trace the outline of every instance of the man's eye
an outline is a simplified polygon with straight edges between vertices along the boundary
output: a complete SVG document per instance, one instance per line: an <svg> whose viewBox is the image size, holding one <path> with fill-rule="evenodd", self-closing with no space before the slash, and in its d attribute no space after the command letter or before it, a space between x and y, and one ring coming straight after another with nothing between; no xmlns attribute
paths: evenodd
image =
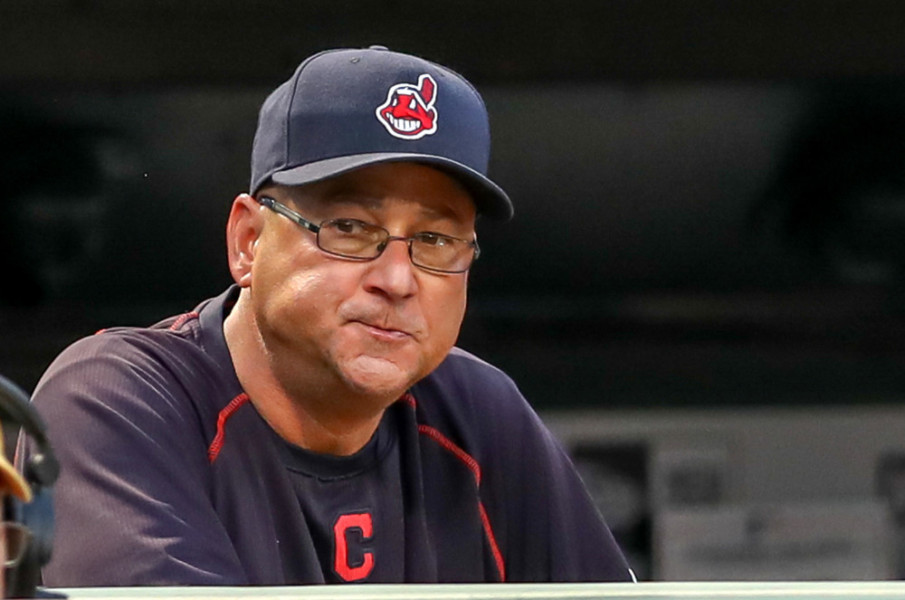
<svg viewBox="0 0 905 600"><path fill-rule="evenodd" d="M427 245L439 247L454 245L454 239L440 234L429 232L424 232L417 235L419 240L419 241Z"/></svg>
<svg viewBox="0 0 905 600"><path fill-rule="evenodd" d="M337 219L332 222L332 227L340 233L348 235L360 235L366 228L366 224L360 221L353 219Z"/></svg>

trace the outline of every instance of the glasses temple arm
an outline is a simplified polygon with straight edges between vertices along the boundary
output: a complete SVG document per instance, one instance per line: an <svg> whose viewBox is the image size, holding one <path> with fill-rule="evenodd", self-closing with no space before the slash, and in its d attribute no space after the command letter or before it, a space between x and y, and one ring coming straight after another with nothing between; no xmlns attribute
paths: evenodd
<svg viewBox="0 0 905 600"><path fill-rule="evenodd" d="M321 227L306 219L296 212L272 198L267 196L262 196L257 200L260 204L290 219L301 226L316 234L320 231Z"/></svg>

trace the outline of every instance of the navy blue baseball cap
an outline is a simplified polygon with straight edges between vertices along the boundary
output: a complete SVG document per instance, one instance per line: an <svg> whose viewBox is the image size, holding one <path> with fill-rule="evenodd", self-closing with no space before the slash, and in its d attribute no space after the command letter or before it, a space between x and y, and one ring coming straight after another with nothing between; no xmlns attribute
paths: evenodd
<svg viewBox="0 0 905 600"><path fill-rule="evenodd" d="M284 185L299 185L318 181L373 164L406 161L432 165L460 181L473 196L479 214L504 221L513 215L513 206L507 194L487 176L490 148L489 118L482 97L468 81L448 68L420 58L373 46L366 49L344 49L323 51L304 60L290 79L274 90L262 105L252 151L250 192L254 194L269 181Z"/></svg>

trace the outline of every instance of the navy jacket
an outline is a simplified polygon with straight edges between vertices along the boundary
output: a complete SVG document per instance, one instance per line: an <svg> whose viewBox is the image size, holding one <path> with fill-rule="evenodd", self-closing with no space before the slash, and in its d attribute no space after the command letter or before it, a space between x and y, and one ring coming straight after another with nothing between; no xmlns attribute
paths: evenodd
<svg viewBox="0 0 905 600"><path fill-rule="evenodd" d="M589 498L568 457L505 373L455 348L439 368L388 409L372 440L354 456L338 457L313 453L284 442L263 420L238 384L221 326L239 290L232 288L193 311L147 328L114 328L74 343L49 368L34 393L34 403L46 422L63 470L54 491L57 522L53 558L44 571L44 584L53 587L137 585L280 585L345 582L629 581L630 573L619 548Z"/></svg>

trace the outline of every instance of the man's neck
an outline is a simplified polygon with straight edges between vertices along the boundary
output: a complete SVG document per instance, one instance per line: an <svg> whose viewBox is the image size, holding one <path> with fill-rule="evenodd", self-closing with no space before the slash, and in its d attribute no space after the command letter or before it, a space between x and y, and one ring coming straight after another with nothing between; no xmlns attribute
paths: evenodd
<svg viewBox="0 0 905 600"><path fill-rule="evenodd" d="M239 382L259 413L284 440L303 448L324 454L351 455L364 447L376 430L385 410L385 405L357 398L347 390L312 382L299 382L294 392L280 381L255 325L253 314L246 297L241 296L224 322L224 335ZM292 368L294 374L302 371L298 368Z"/></svg>
<svg viewBox="0 0 905 600"><path fill-rule="evenodd" d="M280 390L260 390L250 391L244 385L252 403L268 424L285 440L299 447L319 453L342 456L354 454L366 445L376 431L384 411L365 417L343 418L327 414L328 418L324 420L320 413L308 410L306 405L294 400Z"/></svg>

